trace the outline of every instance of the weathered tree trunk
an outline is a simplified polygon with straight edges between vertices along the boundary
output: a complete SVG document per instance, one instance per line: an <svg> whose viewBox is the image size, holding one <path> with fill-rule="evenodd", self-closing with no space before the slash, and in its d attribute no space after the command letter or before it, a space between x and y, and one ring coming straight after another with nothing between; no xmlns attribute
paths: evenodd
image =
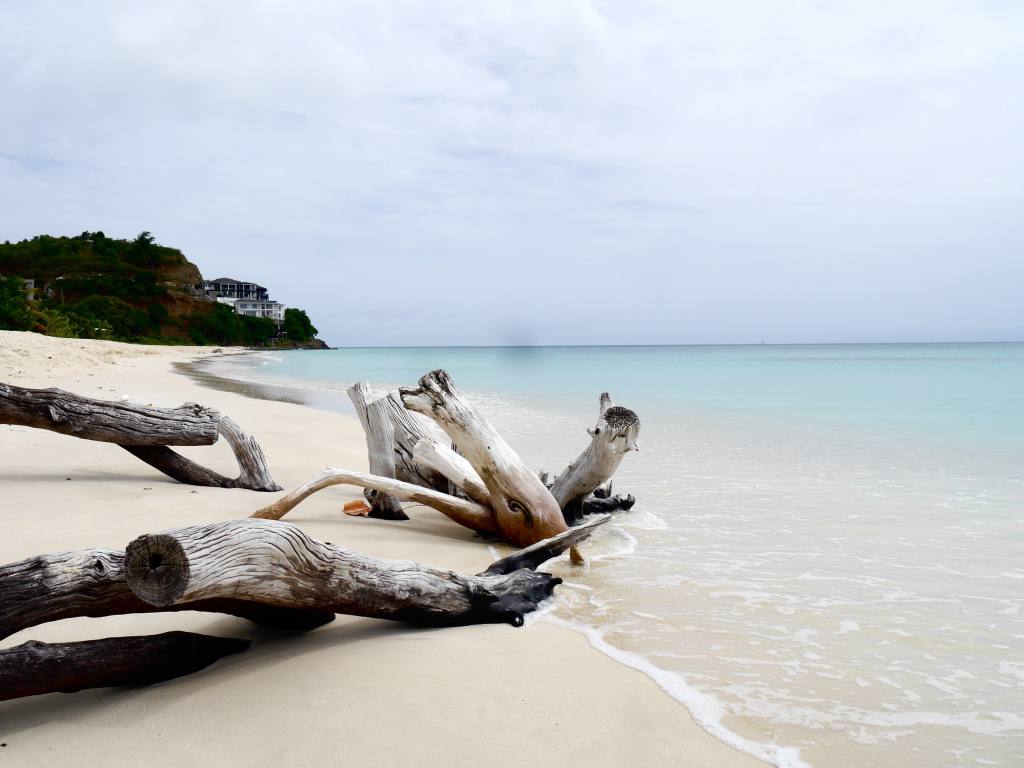
<svg viewBox="0 0 1024 768"><path fill-rule="evenodd" d="M472 466L465 458L452 449L431 438L423 438L414 447L414 459L418 465L426 470L436 472L445 476L453 486L464 493L470 499L487 507L491 503L489 491Z"/></svg>
<svg viewBox="0 0 1024 768"><path fill-rule="evenodd" d="M637 415L630 409L614 406L607 392L601 394L599 408L599 417L595 428L587 430L592 439L586 450L555 478L550 491L561 508L567 524L574 524L584 513L583 505L588 495L612 477L627 452L638 449L637 442L640 425ZM606 509L612 505L606 501L602 506Z"/></svg>
<svg viewBox="0 0 1024 768"><path fill-rule="evenodd" d="M368 557L314 540L297 527L281 522L247 519L179 529L137 538L125 550L128 587L142 600L160 607L211 599L229 599L261 602L280 607L333 612L439 626L505 622L517 626L562 580L524 568L507 573L466 576L405 561L390 561Z"/></svg>
<svg viewBox="0 0 1024 768"><path fill-rule="evenodd" d="M147 685L187 675L200 670L226 656L244 651L251 645L248 640L217 637L184 632L170 632L156 635L120 637L69 643L52 644L30 641L10 649L0 650L0 700L57 692L70 693L90 688Z"/></svg>
<svg viewBox="0 0 1024 768"><path fill-rule="evenodd" d="M320 490L335 485L354 485L390 494L394 497L427 505L444 514L456 522L477 531L487 533L496 532L494 517L489 507L425 487L387 478L329 467L271 504L253 513L250 518L278 520L307 497Z"/></svg>
<svg viewBox="0 0 1024 768"><path fill-rule="evenodd" d="M187 484L266 491L281 490L270 475L261 447L234 422L214 409L191 403L172 409L146 407L128 403L96 400L55 389L36 390L0 383L0 423L40 428L84 439L114 443L174 479ZM222 434L231 447L241 470L238 478L227 478L176 453L167 446L208 445L215 443Z"/></svg>
<svg viewBox="0 0 1024 768"><path fill-rule="evenodd" d="M443 474L429 469L417 463L414 456L416 444L423 439L437 440L430 421L419 414L410 411L403 405L398 393L392 392L386 397L376 401L375 405L385 412L392 423L395 455L395 478L401 481L429 488L444 493L448 491L448 481Z"/></svg>
<svg viewBox="0 0 1024 768"><path fill-rule="evenodd" d="M537 475L530 471L515 452L454 386L445 370L438 370L421 377L418 388L404 388L400 390L401 399L406 408L434 419L457 445L487 487L498 533L506 541L524 547L564 531L567 527L559 506Z"/></svg>
<svg viewBox="0 0 1024 768"><path fill-rule="evenodd" d="M370 390L368 382L359 382L348 389L348 393L364 431L367 441L369 470L371 474L386 478L395 478L395 442L393 425L386 411L378 404L370 400ZM398 520L405 520L409 517L403 512L400 502L395 497L374 489L365 489L364 494L370 505L369 517Z"/></svg>
<svg viewBox="0 0 1024 768"><path fill-rule="evenodd" d="M0 567L0 640L24 629L47 622L76 617L94 617L151 612L162 610L137 598L127 585L124 568L124 552L105 548L40 555ZM332 621L334 612L289 609L232 599L217 599L177 605L165 610L193 610L230 614L270 627L289 630L308 630Z"/></svg>

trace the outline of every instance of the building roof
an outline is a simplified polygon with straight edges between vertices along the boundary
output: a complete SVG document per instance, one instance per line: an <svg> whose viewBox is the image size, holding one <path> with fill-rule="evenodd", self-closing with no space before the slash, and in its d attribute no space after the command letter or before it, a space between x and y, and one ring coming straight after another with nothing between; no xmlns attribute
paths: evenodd
<svg viewBox="0 0 1024 768"><path fill-rule="evenodd" d="M234 284L244 284L253 285L258 288L266 290L265 287L255 283L248 283L231 278L225 277L205 281L211 283Z"/></svg>

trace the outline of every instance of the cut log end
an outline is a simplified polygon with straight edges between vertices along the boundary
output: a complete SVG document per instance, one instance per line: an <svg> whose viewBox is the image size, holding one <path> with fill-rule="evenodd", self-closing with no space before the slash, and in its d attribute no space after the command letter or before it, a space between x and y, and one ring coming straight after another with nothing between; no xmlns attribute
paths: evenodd
<svg viewBox="0 0 1024 768"><path fill-rule="evenodd" d="M130 588L140 599L154 606L165 607L172 605L183 595L189 582L190 570L188 558L182 546L175 537L163 534L148 534L133 540L126 549L125 558L126 579Z"/></svg>

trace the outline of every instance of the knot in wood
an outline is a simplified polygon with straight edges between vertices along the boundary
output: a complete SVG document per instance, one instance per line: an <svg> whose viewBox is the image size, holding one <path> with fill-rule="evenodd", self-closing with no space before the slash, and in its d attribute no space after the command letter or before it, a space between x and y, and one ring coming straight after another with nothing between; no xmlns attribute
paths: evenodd
<svg viewBox="0 0 1024 768"><path fill-rule="evenodd" d="M165 534L152 534L139 537L128 545L125 555L125 568L127 584L134 594L147 603L160 607L166 607L175 603L184 593L189 582L190 568L186 552L175 537Z"/></svg>

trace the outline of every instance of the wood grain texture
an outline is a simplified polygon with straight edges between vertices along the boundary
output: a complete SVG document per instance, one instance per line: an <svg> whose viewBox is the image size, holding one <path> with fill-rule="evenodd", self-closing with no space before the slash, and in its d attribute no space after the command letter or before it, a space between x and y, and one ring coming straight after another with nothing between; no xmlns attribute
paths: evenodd
<svg viewBox="0 0 1024 768"><path fill-rule="evenodd" d="M104 401L84 397L58 389L31 389L0 383L0 424L11 424L44 429L79 438L113 443L124 446L211 445L218 439L219 411L193 403L187 403L176 408L155 408L120 402Z"/></svg>
<svg viewBox="0 0 1024 768"><path fill-rule="evenodd" d="M410 410L432 418L449 436L475 470L487 488L499 535L506 541L521 546L526 546L564 531L567 527L560 507L536 474L529 470L517 454L454 385L446 371L437 370L423 376L416 388L400 389L401 402Z"/></svg>
<svg viewBox="0 0 1024 768"><path fill-rule="evenodd" d="M251 644L248 640L217 637L184 632L170 632L151 636L133 636L54 644L30 641L10 649L0 650L0 701L54 692L70 693L92 688L147 685L195 673L225 656L245 651Z"/></svg>
<svg viewBox="0 0 1024 768"><path fill-rule="evenodd" d="M0 566L0 640L27 628L52 621L77 617L92 617L153 612L161 609L139 599L127 586L123 551L107 549L89 549L40 555ZM284 609L251 602L218 599L171 606L169 610L192 610L231 614L270 627L289 630L308 630L334 620L334 612Z"/></svg>
<svg viewBox="0 0 1024 768"><path fill-rule="evenodd" d="M470 577L412 562L375 559L312 539L296 526L277 521L248 519L171 530L140 537L127 546L125 564L128 586L140 599L160 607L216 599L259 602L284 608L325 611L438 626L501 622L517 625L562 581L556 577L524 568L501 574L486 573Z"/></svg>

